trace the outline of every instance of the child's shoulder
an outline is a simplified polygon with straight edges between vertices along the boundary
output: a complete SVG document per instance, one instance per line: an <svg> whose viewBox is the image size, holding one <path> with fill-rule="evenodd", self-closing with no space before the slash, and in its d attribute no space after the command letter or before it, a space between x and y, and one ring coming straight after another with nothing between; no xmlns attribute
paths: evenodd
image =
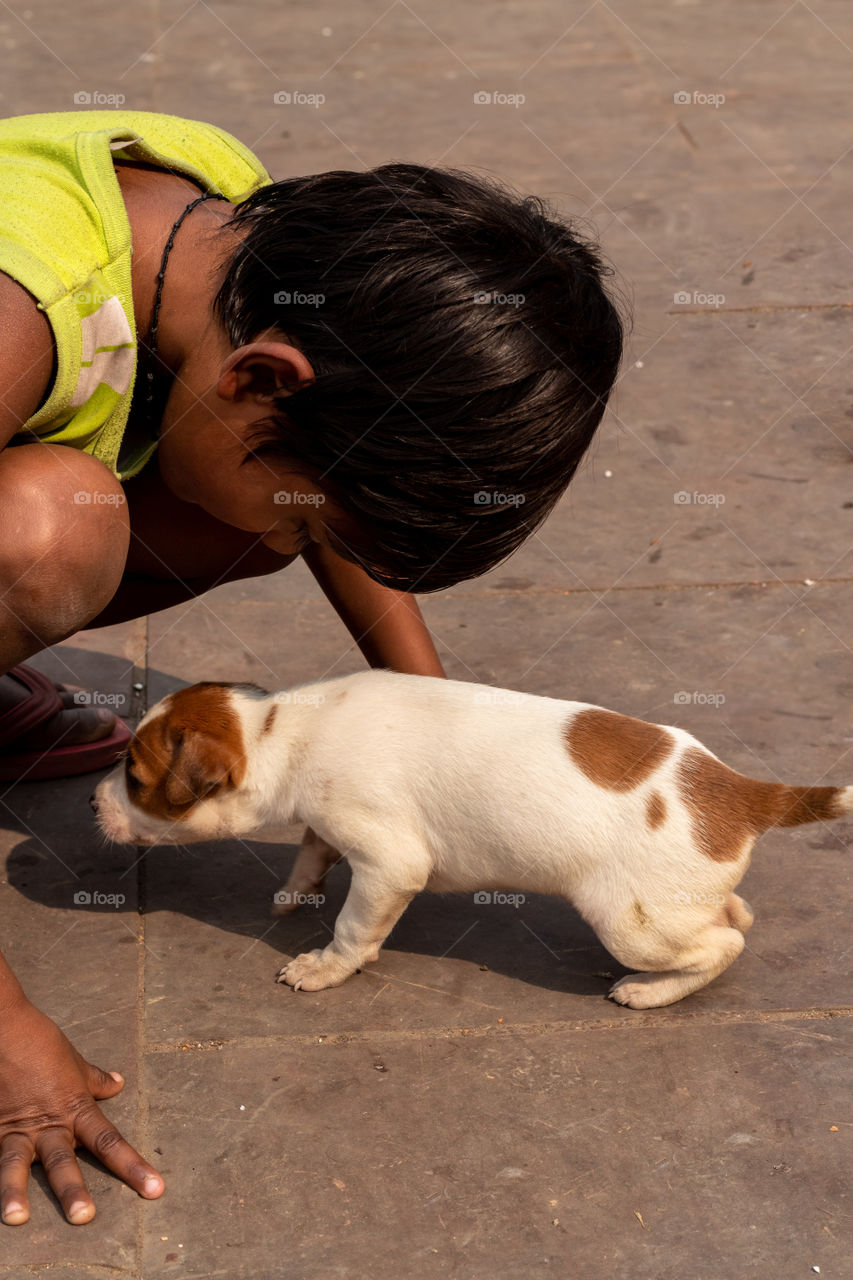
<svg viewBox="0 0 853 1280"><path fill-rule="evenodd" d="M200 182L207 190L215 187L234 203L271 179L262 163L239 139L213 123L157 112L118 109L43 113L0 119L0 152L7 158L17 153L41 158L47 165L64 161L83 176L117 158L133 159L178 171Z"/></svg>

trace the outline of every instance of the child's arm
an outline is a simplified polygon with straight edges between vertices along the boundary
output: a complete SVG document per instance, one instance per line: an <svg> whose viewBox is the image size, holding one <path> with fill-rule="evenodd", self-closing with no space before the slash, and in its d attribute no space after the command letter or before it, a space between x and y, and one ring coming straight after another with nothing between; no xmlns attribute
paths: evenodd
<svg viewBox="0 0 853 1280"><path fill-rule="evenodd" d="M372 580L360 567L342 559L328 548L313 544L302 553L305 562L372 667L385 667L403 673L433 676L445 676L439 658L414 596L384 587Z"/></svg>

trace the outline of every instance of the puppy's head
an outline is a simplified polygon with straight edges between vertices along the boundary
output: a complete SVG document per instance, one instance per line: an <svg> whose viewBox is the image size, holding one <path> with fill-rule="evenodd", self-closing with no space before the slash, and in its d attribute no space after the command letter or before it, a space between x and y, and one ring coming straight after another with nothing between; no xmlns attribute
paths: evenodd
<svg viewBox="0 0 853 1280"><path fill-rule="evenodd" d="M267 693L256 686L218 684L206 682L173 693L154 706L141 721L125 757L97 787L91 801L101 830L110 839L121 843L154 844L179 844L247 832L256 825L254 810L243 786L248 773L249 721L246 709Z"/></svg>

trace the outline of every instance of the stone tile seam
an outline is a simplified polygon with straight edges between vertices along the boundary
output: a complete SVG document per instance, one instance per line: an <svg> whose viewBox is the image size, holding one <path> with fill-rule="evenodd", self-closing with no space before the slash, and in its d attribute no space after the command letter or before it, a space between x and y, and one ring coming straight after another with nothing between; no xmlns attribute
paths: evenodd
<svg viewBox="0 0 853 1280"><path fill-rule="evenodd" d="M823 1009L813 1008L781 1010L716 1011L669 1014L651 1013L618 1020L597 1019L533 1023L485 1024L468 1027L431 1027L411 1029L385 1029L345 1032L283 1034L262 1036L249 1035L218 1039L149 1042L141 1050L145 1056L176 1053L220 1051L227 1048L254 1048L316 1045L369 1044L380 1041L387 1043L432 1039L481 1038L514 1035L536 1035L563 1032L589 1033L617 1031L670 1029L674 1027L760 1025L801 1021L828 1021L853 1018L853 1006L841 1006Z"/></svg>
<svg viewBox="0 0 853 1280"><path fill-rule="evenodd" d="M137 905L137 959L137 1002L135 1023L137 1088L135 1138L139 1150L150 1150L148 1118L148 1084L145 1073L146 951L145 941L147 896L146 864L137 847L136 880ZM133 708L135 723L147 712L149 703L149 662L150 616L145 616L142 629L140 650L135 653L131 682L136 696ZM135 1242L135 1271L122 1274L141 1275L145 1238L144 1200L138 1196L136 1205Z"/></svg>
<svg viewBox="0 0 853 1280"><path fill-rule="evenodd" d="M73 1269L78 1275L82 1272L96 1280L121 1280L125 1277L129 1280L139 1280L141 1272L124 1268L111 1267L107 1264L93 1264L61 1262L0 1264L0 1276L10 1276L13 1280L20 1276L30 1276L37 1277L50 1272L62 1273Z"/></svg>
<svg viewBox="0 0 853 1280"><path fill-rule="evenodd" d="M718 307L698 306L692 307L682 306L664 311L664 315L674 315L678 316L695 315L710 317L715 315L747 313L799 312L822 311L841 309L853 309L853 302L846 302L831 303L769 304L757 304L740 306Z"/></svg>

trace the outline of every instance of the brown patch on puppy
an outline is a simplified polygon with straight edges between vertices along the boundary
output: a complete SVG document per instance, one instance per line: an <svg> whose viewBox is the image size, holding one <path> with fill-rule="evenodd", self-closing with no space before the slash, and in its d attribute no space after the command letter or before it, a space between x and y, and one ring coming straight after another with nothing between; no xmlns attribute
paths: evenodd
<svg viewBox="0 0 853 1280"><path fill-rule="evenodd" d="M240 785L246 772L245 750L241 725L226 687L207 682L177 692L169 697L161 714L142 726L131 743L125 765L128 794L131 802L144 811L169 820L180 820L198 801L223 789L233 789Z"/></svg>
<svg viewBox="0 0 853 1280"><path fill-rule="evenodd" d="M645 912L641 904L638 900L635 900L632 907L634 918L641 927L651 923L650 917Z"/></svg>
<svg viewBox="0 0 853 1280"><path fill-rule="evenodd" d="M261 735L262 736L271 731L278 712L278 704L273 704L267 714L262 728Z"/></svg>
<svg viewBox="0 0 853 1280"><path fill-rule="evenodd" d="M663 824L666 818L666 804L664 798L660 793L654 791L649 794L647 801L646 816L647 823L650 828L655 829Z"/></svg>
<svg viewBox="0 0 853 1280"><path fill-rule="evenodd" d="M632 790L652 774L673 749L675 740L672 734L661 726L599 708L588 708L576 713L567 729L565 735L571 757L585 775L600 786L618 791Z"/></svg>
<svg viewBox="0 0 853 1280"><path fill-rule="evenodd" d="M747 843L772 826L785 827L842 816L843 810L837 799L842 787L795 787L752 779L738 773L698 747L687 748L679 763L676 776L680 797L690 813L694 837L700 850L715 861L735 860L741 856Z"/></svg>

